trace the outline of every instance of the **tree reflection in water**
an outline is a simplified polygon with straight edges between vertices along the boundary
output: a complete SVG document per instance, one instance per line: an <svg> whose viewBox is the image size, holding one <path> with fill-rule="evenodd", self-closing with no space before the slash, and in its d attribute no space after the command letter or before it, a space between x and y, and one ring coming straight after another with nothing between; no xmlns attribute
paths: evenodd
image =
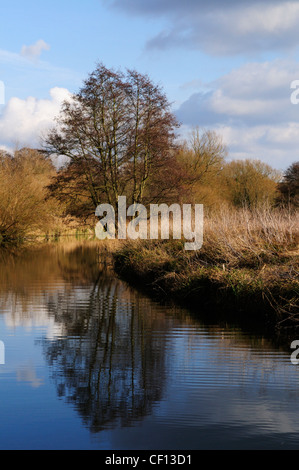
<svg viewBox="0 0 299 470"><path fill-rule="evenodd" d="M98 265L97 273L94 267L95 251L81 248L60 259L60 269L66 281L72 281L73 288L62 295L52 296L48 304L49 314L54 316L56 324L63 324L63 336L43 340L44 353L51 370L51 376L56 384L58 395L73 404L82 417L86 426L94 433L117 425L129 425L149 414L154 403L161 400L164 374L164 337L154 333L154 325L159 319L151 304L128 288L111 274L109 264L105 258Z"/></svg>

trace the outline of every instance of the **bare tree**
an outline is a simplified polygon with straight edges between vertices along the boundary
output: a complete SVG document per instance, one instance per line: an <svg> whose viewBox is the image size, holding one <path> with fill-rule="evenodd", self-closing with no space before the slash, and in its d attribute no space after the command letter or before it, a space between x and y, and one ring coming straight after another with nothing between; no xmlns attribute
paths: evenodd
<svg viewBox="0 0 299 470"><path fill-rule="evenodd" d="M221 136L214 131L206 130L202 132L196 127L192 132L189 140L183 144L178 153L178 159L185 173L186 184L193 186L195 184L202 183L207 176L219 173L223 166L227 155L227 150L226 146L223 142Z"/></svg>
<svg viewBox="0 0 299 470"><path fill-rule="evenodd" d="M133 70L127 70L125 73L108 69L100 63L87 79L79 92L69 101L64 103L56 125L45 138L45 144L48 152L68 157L71 165L80 171L80 179L85 185L85 190L88 194L90 207L96 208L101 202L107 202L116 207L119 195L126 195L131 203L143 203L146 189L154 173L170 164L171 150L174 146L174 129L178 125L174 116L170 111L170 105L160 87L154 85L148 77Z"/></svg>

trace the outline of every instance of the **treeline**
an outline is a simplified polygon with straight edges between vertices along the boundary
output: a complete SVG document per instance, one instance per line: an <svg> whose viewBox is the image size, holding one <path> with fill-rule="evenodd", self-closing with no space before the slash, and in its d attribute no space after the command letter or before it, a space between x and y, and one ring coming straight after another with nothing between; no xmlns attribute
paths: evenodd
<svg viewBox="0 0 299 470"><path fill-rule="evenodd" d="M259 160L234 160L230 162L226 160L228 152L219 135L213 131L205 131L201 134L197 128L192 134L189 140L177 145L171 152L164 161L160 161L158 166L147 179L142 195L137 201L146 205L153 203L203 203L209 212L217 211L225 206L230 207L255 209L263 206L274 207L282 206L290 208L298 207L298 172L299 162L292 165L284 175L279 171ZM101 163L93 158L72 160L62 169L58 173L50 188L52 195L58 199L67 206L67 211L74 216L86 218L92 216L97 205L102 203L109 202L116 207L117 195L125 195L131 203L136 202L132 196L132 188L130 184L125 185L120 179L121 192L117 191L114 197L110 197L102 180ZM90 180L96 187L96 192L90 184ZM133 184L133 179L128 179L128 183ZM85 168L88 167L88 175Z"/></svg>
<svg viewBox="0 0 299 470"><path fill-rule="evenodd" d="M284 175L259 160L237 160L225 162L225 149L216 133L208 131L201 135L195 131L190 142L186 142L177 148L173 156L173 164L164 175L163 181L155 181L157 175L150 179L142 203L203 203L206 211L212 216L232 208L237 209L245 208L252 210L268 207L273 209L286 208L291 212L299 207L299 162L292 164L286 171ZM93 227L95 223L94 209L95 205L89 191L87 179L79 163L69 162L57 169L47 155L37 150L26 148L10 154L0 151L0 239L2 243L20 241L29 234L61 232L62 227L72 226L72 220L75 226L84 228L88 226ZM104 193L98 203L107 202L107 198ZM97 177L96 162L94 162L94 173Z"/></svg>
<svg viewBox="0 0 299 470"><path fill-rule="evenodd" d="M263 207L274 208L286 207L291 211L299 206L299 162L293 163L284 174L259 160L229 160L228 151L220 136L215 131L195 129L187 140L179 143L176 134L179 125L170 109L170 104L161 88L152 83L149 77L130 70L124 72L109 70L100 63L94 72L87 78L79 92L69 101L64 103L56 123L45 138L41 149L21 149L11 154L0 152L0 241L4 242L22 239L30 233L45 233L56 230L73 220L80 226L94 226L96 206L103 203L110 203L117 209L118 196L126 196L129 204L174 203L203 203L207 212L212 214L228 208L245 208L253 210ZM64 165L58 169L53 163L54 155L64 158Z"/></svg>

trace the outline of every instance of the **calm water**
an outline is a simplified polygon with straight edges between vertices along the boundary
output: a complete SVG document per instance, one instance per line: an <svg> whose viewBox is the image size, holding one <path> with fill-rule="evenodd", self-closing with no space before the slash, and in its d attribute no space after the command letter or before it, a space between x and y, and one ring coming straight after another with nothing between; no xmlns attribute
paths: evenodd
<svg viewBox="0 0 299 470"><path fill-rule="evenodd" d="M200 305L197 316L178 308L160 306L116 278L108 262L100 256L95 245L89 242L47 246L18 256L2 254L0 258L0 340L5 344L5 364L0 366L0 449L103 449L107 450L142 449L262 449L299 448L299 366L291 365L289 352L273 347L265 338L243 334L241 330L200 323Z"/></svg>

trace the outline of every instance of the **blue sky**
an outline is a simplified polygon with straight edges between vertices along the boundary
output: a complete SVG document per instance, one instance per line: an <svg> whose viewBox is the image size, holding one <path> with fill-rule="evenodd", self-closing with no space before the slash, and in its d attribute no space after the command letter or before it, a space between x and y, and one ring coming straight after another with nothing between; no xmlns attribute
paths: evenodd
<svg viewBox="0 0 299 470"><path fill-rule="evenodd" d="M217 130L228 146L230 159L257 158L283 170L294 161L299 161L299 106L290 103L291 81L299 79L299 2L278 0L257 1L221 0L179 0L62 0L24 1L12 0L1 5L0 52L0 80L5 84L5 104L0 105L0 146L7 148L26 145L37 146L41 134L52 125L54 116L58 114L62 100L79 89L83 81L99 61L112 68L133 68L148 75L163 87L181 124L181 133L184 138L193 127Z"/></svg>

